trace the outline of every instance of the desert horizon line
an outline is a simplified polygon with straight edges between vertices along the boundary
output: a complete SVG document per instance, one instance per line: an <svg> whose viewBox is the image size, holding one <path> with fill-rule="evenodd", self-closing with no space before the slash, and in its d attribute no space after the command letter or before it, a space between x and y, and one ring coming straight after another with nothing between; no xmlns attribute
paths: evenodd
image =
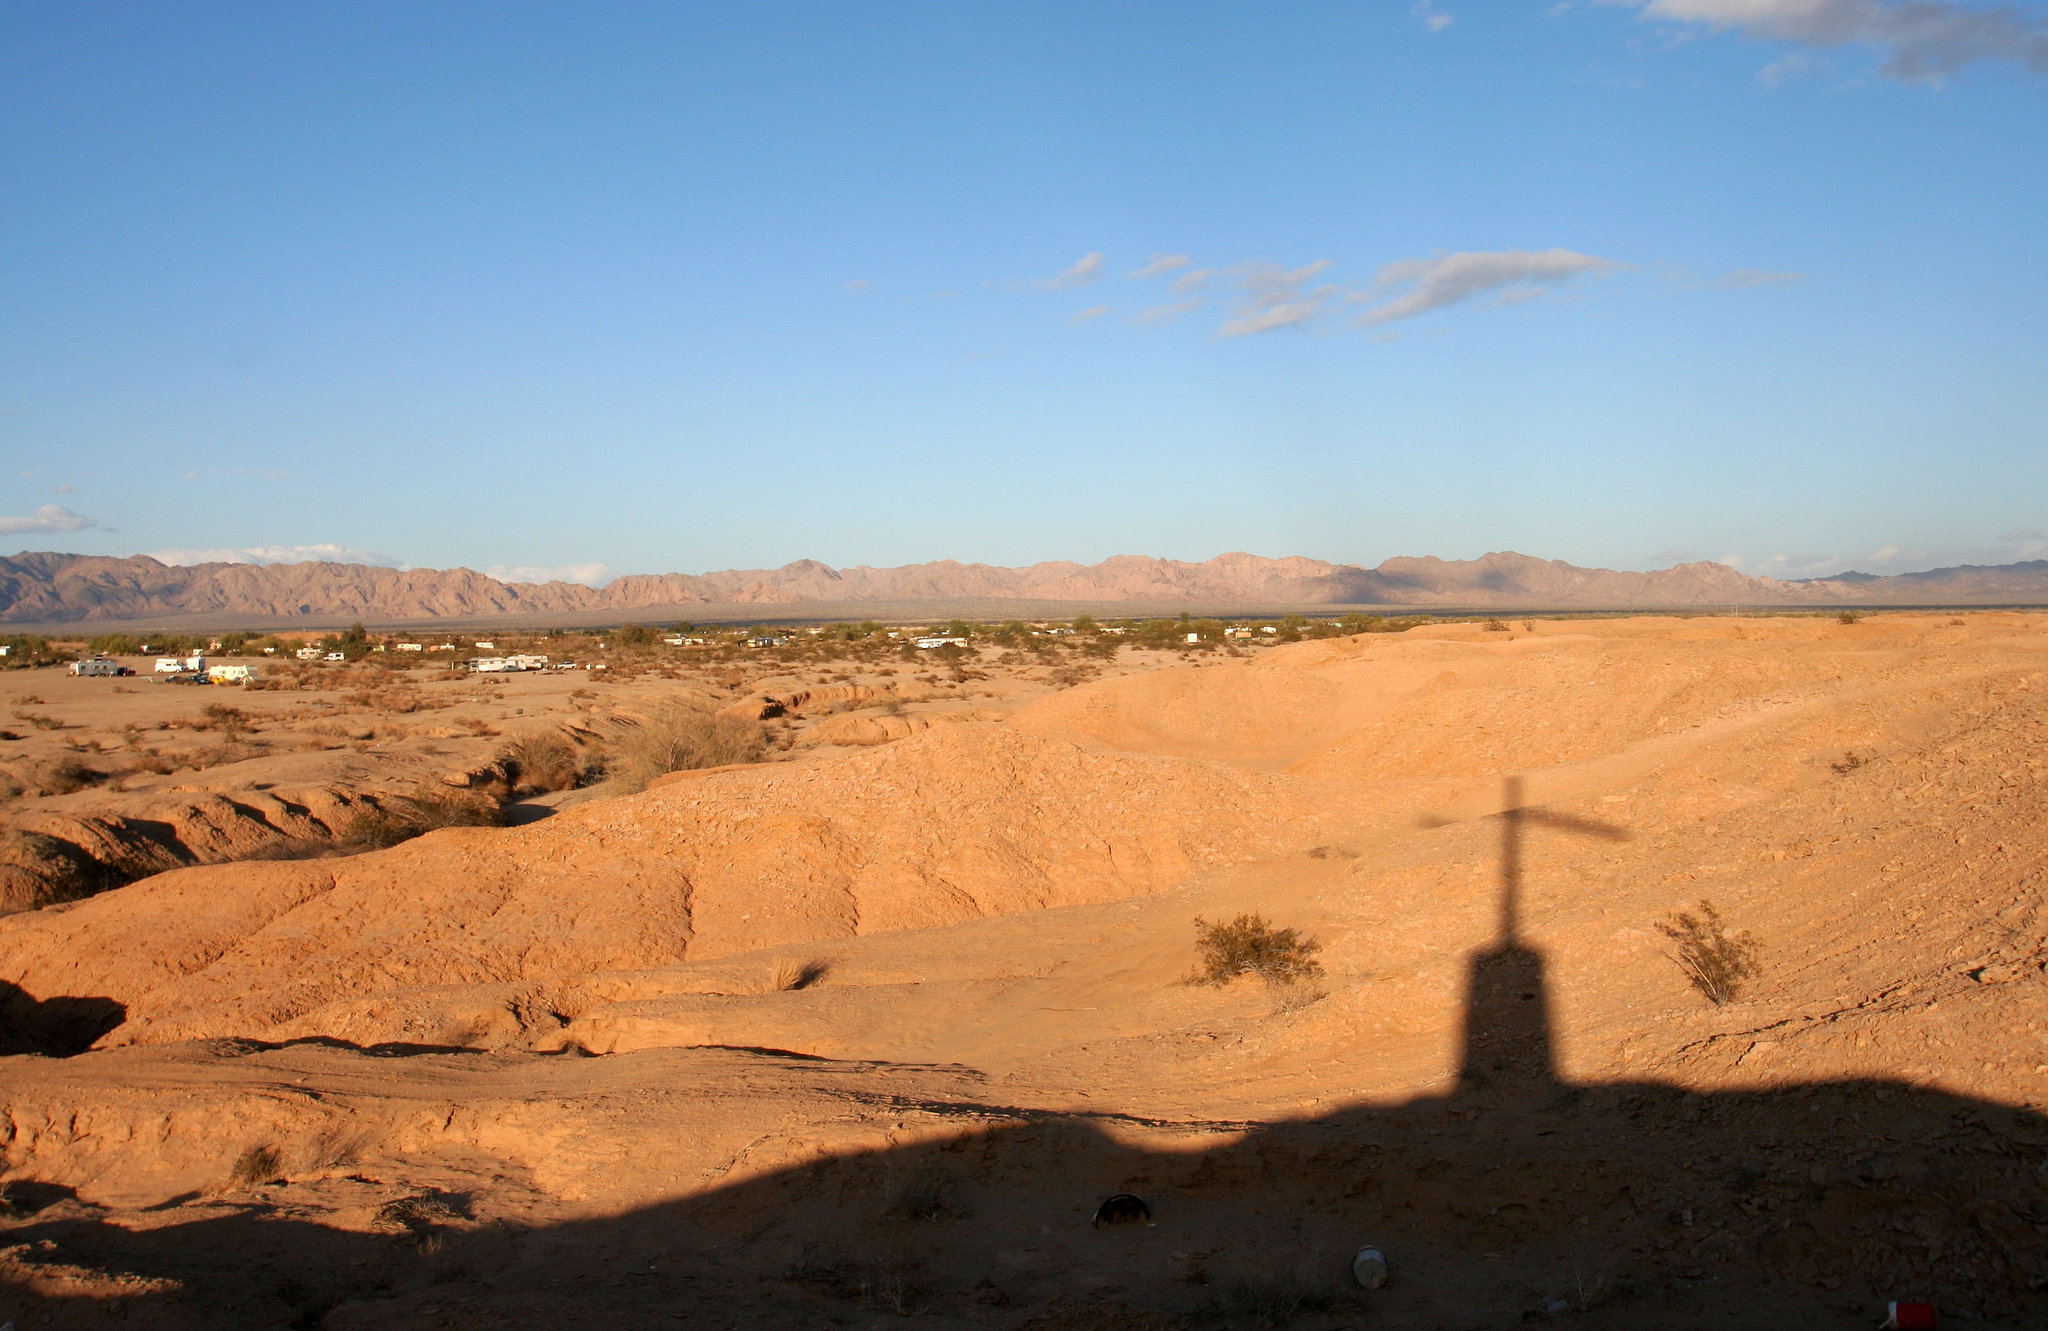
<svg viewBox="0 0 2048 1331"><path fill-rule="evenodd" d="M1919 567L1874 574L1851 565L1835 572L1796 576L1747 570L1736 557L1656 557L1640 568L1580 563L1503 547L1468 557L1415 554L1390 555L1375 563L1299 553L1272 555L1236 548L1198 559L1120 551L1093 561L1055 557L1012 564L947 556L896 563L836 563L804 556L773 565L614 571L598 560L547 566L457 563L443 564L415 563L373 552L330 545L300 547L251 547L246 549L137 551L124 555L25 549L0 559L127 562L145 560L168 569L350 567L405 573L469 573L508 585L577 587L597 591L628 579L696 578L818 570L833 574L886 573L940 567L1015 573L1055 568L1089 571L1127 562L1201 569L1235 559L1280 565L1315 565L1334 570L1376 571L1403 564L1473 565L1502 560L1526 560L1588 572L1646 576L1688 569L1725 570L1759 582L1799 585L1847 580L1908 578L1963 569L2002 570L2048 565L2048 559L1957 559L1943 564L1932 554ZM268 557L285 549L306 557ZM587 579L562 574L588 569Z"/></svg>

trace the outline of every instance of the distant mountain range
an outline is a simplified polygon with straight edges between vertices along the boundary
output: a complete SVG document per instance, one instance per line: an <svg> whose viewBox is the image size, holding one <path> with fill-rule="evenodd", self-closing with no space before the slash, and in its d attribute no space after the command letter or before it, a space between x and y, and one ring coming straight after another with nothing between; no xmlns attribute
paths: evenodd
<svg viewBox="0 0 2048 1331"><path fill-rule="evenodd" d="M344 563L167 565L147 556L119 558L36 552L0 559L0 624L27 626L210 623L222 626L329 626L357 620L379 625L490 620L593 622L664 618L798 618L806 607L847 611L868 603L907 613L967 604L1044 603L1095 608L1190 606L1276 610L1352 606L1525 610L1886 605L2048 604L2048 559L1997 566L1963 566L1892 576L1850 573L1799 582L1750 577L1724 565L1702 561L1648 573L1596 569L1502 551L1469 561L1395 557L1374 568L1231 552L1200 563L1121 555L1093 565L1051 561L1017 569L947 561L890 568L833 568L807 559L773 570L623 576L598 589L567 582L505 583L468 569L408 569Z"/></svg>

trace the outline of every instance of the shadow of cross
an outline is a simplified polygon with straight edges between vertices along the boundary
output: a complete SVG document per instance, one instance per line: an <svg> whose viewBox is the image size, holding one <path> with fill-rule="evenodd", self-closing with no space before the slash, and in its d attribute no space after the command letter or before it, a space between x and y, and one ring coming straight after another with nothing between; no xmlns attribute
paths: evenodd
<svg viewBox="0 0 2048 1331"><path fill-rule="evenodd" d="M1502 868L1497 935L1491 947L1474 954L1470 964L1459 1081L1460 1093L1501 1101L1540 1100L1557 1086L1547 988L1542 954L1522 943L1519 924L1524 826L1533 825L1612 840L1627 840L1629 832L1617 826L1525 805L1522 776L1506 776L1502 812Z"/></svg>

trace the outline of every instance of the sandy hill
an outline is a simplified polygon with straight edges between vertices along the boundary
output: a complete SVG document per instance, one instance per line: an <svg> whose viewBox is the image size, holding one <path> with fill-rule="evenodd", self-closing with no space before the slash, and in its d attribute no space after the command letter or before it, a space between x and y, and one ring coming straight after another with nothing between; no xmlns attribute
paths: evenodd
<svg viewBox="0 0 2048 1331"><path fill-rule="evenodd" d="M2048 1319L2048 877L2048 618L1988 613L1865 621L1668 619L1433 629L1299 644L1249 659L1114 678L1045 698L1003 723L959 722L857 754L698 775L512 830L453 830L352 859L181 869L76 903L0 919L9 1026L19 1039L97 1038L91 1053L0 1061L6 1175L20 1184L3 1312L86 1326L116 1303L161 1325L485 1325L575 1313L771 1327L914 1313L946 1326L1500 1325L1565 1316L1592 1326L1854 1323L1883 1299L1924 1295L1993 1327ZM1247 911L1316 936L1325 973L1311 986L1190 986L1195 922ZM1687 987L1656 924L1703 898L1762 945L1763 973L1735 1003L1714 1007ZM1399 1279L1371 1296L1343 1286L1350 1249L1369 1238L1389 1249ZM1154 1225L1093 1230L1094 1204L1121 1189L1149 1199Z"/></svg>
<svg viewBox="0 0 2048 1331"><path fill-rule="evenodd" d="M948 561L891 568L834 568L807 559L773 570L624 576L598 589L566 582L504 583L468 569L436 570L325 563L262 566L221 562L174 568L143 555L123 559L30 552L0 560L0 624L33 625L199 622L255 626L519 619L593 620L751 612L793 614L791 607L891 606L893 612L1031 601L1060 606L1232 606L1273 609L1342 605L1370 606L1654 608L1853 604L2048 604L2048 560L1995 567L1966 566L1891 577L1855 574L1798 583L1751 577L1707 561L1647 573L1592 569L1505 552L1465 561L1398 557L1371 569L1296 557L1274 559L1233 552L1199 563L1121 555L1091 566L1056 561L1016 569Z"/></svg>

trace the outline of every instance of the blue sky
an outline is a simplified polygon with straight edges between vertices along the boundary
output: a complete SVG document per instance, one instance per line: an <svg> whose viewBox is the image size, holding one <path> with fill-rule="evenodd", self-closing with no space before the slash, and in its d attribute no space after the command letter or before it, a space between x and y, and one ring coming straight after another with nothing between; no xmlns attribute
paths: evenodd
<svg viewBox="0 0 2048 1331"><path fill-rule="evenodd" d="M2048 8L1882 0L1372 0L1348 4L0 4L0 546L172 557L342 557L533 576L956 559L1011 564L1135 553L1197 559L1234 549L1353 562L1503 549L1627 569L1708 557L1783 577L2048 555Z"/></svg>

